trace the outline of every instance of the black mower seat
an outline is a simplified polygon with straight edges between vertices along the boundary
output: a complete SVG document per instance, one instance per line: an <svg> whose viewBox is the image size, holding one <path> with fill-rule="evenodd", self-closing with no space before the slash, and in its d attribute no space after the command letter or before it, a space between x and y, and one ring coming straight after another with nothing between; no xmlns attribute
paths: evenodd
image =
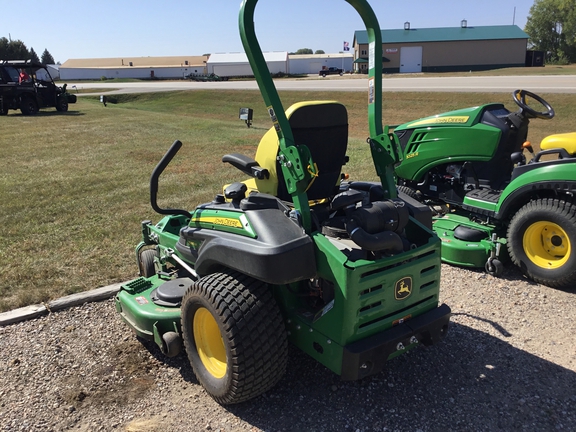
<svg viewBox="0 0 576 432"><path fill-rule="evenodd" d="M307 192L309 200L319 200L333 196L337 192L337 188L340 178L342 166L345 164L348 138L348 121L346 108L342 104L332 101L307 101L294 104L285 111L292 130L296 147L302 145L307 146L318 169L318 175L311 184ZM260 141L255 158L259 165L270 173L268 179L249 179L244 182L249 189L273 195L284 201L291 201L291 195L287 192L281 168L277 158L279 143L278 137L274 128L270 128Z"/></svg>

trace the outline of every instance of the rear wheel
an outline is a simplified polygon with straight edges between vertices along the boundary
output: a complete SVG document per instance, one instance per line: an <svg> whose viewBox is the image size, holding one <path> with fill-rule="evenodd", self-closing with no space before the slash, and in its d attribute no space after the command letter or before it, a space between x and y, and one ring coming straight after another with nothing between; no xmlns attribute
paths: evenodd
<svg viewBox="0 0 576 432"><path fill-rule="evenodd" d="M407 195L411 198L415 199L421 202L422 202L422 197L423 199L421 192L418 191L408 186L402 185L398 185L397 188L398 192L403 193Z"/></svg>
<svg viewBox="0 0 576 432"><path fill-rule="evenodd" d="M283 376L287 361L287 336L281 313L272 294L270 287L266 284L234 271L225 271L221 273L214 273L194 282L183 297L181 317L182 331L185 348L196 377L209 394L220 404L234 404L256 397L273 387Z"/></svg>
<svg viewBox="0 0 576 432"><path fill-rule="evenodd" d="M552 287L561 288L573 287L576 282L576 254L574 249L576 245L576 207L571 203L556 199L540 199L529 203L520 209L513 218L508 228L507 239L508 248L512 261L521 268L524 273L535 281Z"/></svg>
<svg viewBox="0 0 576 432"><path fill-rule="evenodd" d="M3 98L1 96L0 98L0 115L7 115L8 113L9 108L8 107L8 102L4 102Z"/></svg>
<svg viewBox="0 0 576 432"><path fill-rule="evenodd" d="M21 112L25 115L33 115L37 113L38 111L38 105L34 99L33 98L29 96L24 98L21 102L20 106Z"/></svg>

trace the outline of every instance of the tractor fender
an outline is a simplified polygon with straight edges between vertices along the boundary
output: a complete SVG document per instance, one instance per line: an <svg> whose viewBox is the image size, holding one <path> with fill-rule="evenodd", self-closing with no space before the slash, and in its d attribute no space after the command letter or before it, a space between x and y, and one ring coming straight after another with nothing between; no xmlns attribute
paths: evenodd
<svg viewBox="0 0 576 432"><path fill-rule="evenodd" d="M498 203L495 209L495 218L500 220L506 218L511 210L518 208L523 203L529 201L532 196L554 196L570 194L572 197L576 192L576 159L558 159L560 160L545 161L518 167L522 169L519 174L516 167L512 182L503 190Z"/></svg>

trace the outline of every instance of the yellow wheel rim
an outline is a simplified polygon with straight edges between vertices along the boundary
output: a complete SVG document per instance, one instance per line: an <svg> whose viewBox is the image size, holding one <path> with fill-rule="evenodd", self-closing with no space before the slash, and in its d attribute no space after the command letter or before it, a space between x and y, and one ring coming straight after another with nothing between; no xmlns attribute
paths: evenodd
<svg viewBox="0 0 576 432"><path fill-rule="evenodd" d="M567 262L571 252L571 245L567 233L557 224L547 221L541 221L531 224L523 235L523 244L524 250L529 260L539 267L547 269L556 269L561 267Z"/></svg>
<svg viewBox="0 0 576 432"><path fill-rule="evenodd" d="M202 362L207 371L216 378L220 378L224 377L227 367L227 359L223 339L217 323L214 317L207 309L202 307L197 310L193 319L193 331L197 351Z"/></svg>

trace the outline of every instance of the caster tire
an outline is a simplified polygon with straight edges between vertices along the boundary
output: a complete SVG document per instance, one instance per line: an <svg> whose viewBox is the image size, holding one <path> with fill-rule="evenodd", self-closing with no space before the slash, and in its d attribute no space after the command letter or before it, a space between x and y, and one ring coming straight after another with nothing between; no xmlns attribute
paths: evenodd
<svg viewBox="0 0 576 432"><path fill-rule="evenodd" d="M161 351L168 357L174 357L178 355L181 351L182 347L182 340L179 334L175 332L167 332L162 335L163 346Z"/></svg>
<svg viewBox="0 0 576 432"><path fill-rule="evenodd" d="M153 277L156 273L156 271L154 262L156 254L155 249L145 249L140 253L139 258L140 275L146 278Z"/></svg>
<svg viewBox="0 0 576 432"><path fill-rule="evenodd" d="M501 276L504 270L504 266L502 262L498 259L494 259L489 261L485 264L485 268L486 272L492 276L497 277Z"/></svg>

